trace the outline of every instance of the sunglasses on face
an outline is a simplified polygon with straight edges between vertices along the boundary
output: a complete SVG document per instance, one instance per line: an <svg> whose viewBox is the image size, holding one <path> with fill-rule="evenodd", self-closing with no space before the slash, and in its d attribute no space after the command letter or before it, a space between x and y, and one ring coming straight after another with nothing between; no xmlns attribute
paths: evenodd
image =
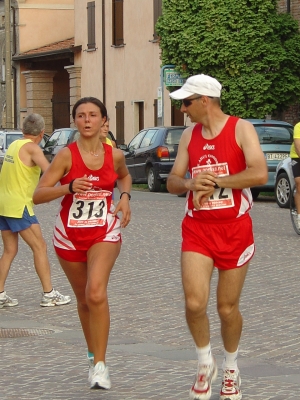
<svg viewBox="0 0 300 400"><path fill-rule="evenodd" d="M192 101L198 99L202 98L202 95L189 99L184 99L183 98L182 103L185 107L189 107L192 103Z"/></svg>

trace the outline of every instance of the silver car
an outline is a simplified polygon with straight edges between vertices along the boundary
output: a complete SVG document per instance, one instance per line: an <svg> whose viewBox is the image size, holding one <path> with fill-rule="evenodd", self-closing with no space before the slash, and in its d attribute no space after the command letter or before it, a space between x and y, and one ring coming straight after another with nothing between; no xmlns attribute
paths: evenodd
<svg viewBox="0 0 300 400"><path fill-rule="evenodd" d="M292 190L295 184L291 166L291 158L289 157L279 162L277 166L275 173L275 198L277 203L280 208L289 208L290 204L290 201Z"/></svg>
<svg viewBox="0 0 300 400"><path fill-rule="evenodd" d="M6 152L10 144L14 141L23 137L23 134L21 130L1 130L0 133L0 170L2 167L5 155Z"/></svg>

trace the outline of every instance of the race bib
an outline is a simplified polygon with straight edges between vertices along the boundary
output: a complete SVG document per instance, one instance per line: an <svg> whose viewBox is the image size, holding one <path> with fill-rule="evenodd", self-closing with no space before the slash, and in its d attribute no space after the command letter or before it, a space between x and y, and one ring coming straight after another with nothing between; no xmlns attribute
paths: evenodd
<svg viewBox="0 0 300 400"><path fill-rule="evenodd" d="M231 188L219 188L214 191L212 196L204 203L200 210L207 210L220 209L234 207L234 200L232 190ZM201 172L207 171L211 171L215 173L220 177L229 175L228 164L226 163L219 163L217 164L205 165L192 168L192 179Z"/></svg>
<svg viewBox="0 0 300 400"><path fill-rule="evenodd" d="M87 227L101 226L105 225L107 217L107 197L111 196L112 192L106 190L94 191L91 190L84 193L77 193L73 195L73 202L70 208L68 218L68 227L79 227L83 228Z"/></svg>

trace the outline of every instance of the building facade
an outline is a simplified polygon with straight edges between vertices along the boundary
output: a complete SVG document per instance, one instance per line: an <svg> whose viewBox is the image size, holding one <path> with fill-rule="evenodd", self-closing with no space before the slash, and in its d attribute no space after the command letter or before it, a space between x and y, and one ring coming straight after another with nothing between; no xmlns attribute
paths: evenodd
<svg viewBox="0 0 300 400"><path fill-rule="evenodd" d="M38 112L44 116L46 123L46 131L49 135L56 128L72 126L73 122L70 116L72 107L80 97L94 96L102 100L107 107L110 119L110 128L120 143L128 143L138 131L145 127L160 125L182 125L189 122L184 120L184 115L172 106L164 80L165 73L174 71L172 66L161 66L159 42L155 29L155 24L162 11L162 0L74 0L10 0L12 11L11 23L12 37L12 54L15 127L20 127L25 116L30 112ZM279 12L289 12L300 22L300 0L279 0L278 5ZM299 105L295 105L287 112L277 117L294 124L299 121ZM2 66L4 53L3 36L0 28L0 46L2 53ZM3 90L7 84L2 79L0 100L3 108ZM0 0L0 15L3 8L4 0Z"/></svg>

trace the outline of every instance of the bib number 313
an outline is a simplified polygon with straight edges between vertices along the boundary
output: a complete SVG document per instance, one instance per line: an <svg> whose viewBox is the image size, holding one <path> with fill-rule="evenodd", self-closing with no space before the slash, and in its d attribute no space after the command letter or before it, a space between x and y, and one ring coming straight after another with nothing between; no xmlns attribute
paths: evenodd
<svg viewBox="0 0 300 400"><path fill-rule="evenodd" d="M98 191L88 191L84 193L77 193L73 195L73 202L70 208L68 218L68 227L87 227L101 226L105 225L107 217L107 197L111 196L112 193L109 191L102 190Z"/></svg>

